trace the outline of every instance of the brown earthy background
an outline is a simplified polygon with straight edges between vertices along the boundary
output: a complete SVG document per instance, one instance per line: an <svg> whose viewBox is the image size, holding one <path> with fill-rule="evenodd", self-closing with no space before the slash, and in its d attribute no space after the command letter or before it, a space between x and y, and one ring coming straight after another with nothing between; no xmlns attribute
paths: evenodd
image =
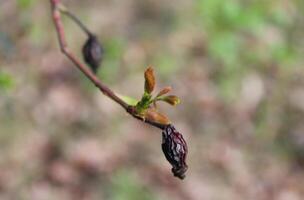
<svg viewBox="0 0 304 200"><path fill-rule="evenodd" d="M161 151L161 134L160 130L140 122L127 115L119 106L100 93L59 51L57 40L50 14L49 0L0 0L0 200L195 200L300 200L304 198L304 29L304 0L85 0L63 0L67 7L81 18L98 36L106 50L104 62L98 76L116 92L140 99L144 84L143 73L147 65L153 65L157 76L157 89L171 84L174 94L180 96L182 103L176 107L161 105L161 110L167 114L187 140L189 148L187 177L182 182L171 175L171 167ZM70 48L78 55L86 38L76 25L64 18Z"/></svg>

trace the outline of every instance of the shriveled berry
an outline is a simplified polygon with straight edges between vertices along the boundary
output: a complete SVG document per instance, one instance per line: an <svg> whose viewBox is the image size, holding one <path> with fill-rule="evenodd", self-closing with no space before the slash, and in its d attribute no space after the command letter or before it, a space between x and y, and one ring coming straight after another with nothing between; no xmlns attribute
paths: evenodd
<svg viewBox="0 0 304 200"><path fill-rule="evenodd" d="M101 63L103 56L103 51L104 51L96 36L90 34L82 49L83 57L85 61L90 67L92 71L96 74L99 67Z"/></svg>
<svg viewBox="0 0 304 200"><path fill-rule="evenodd" d="M162 149L166 158L172 166L172 173L177 177L181 179L185 179L185 172L187 171L188 167L186 163L186 159L188 150L187 145L181 133L179 133L172 124L166 126L162 133Z"/></svg>

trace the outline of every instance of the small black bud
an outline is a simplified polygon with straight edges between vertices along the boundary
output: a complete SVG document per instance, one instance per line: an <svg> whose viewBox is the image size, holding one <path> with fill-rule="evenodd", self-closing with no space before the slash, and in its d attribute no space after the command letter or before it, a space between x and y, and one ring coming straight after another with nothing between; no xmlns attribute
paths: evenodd
<svg viewBox="0 0 304 200"><path fill-rule="evenodd" d="M186 159L188 151L186 142L185 141L182 135L175 129L173 125L172 126L171 124L166 126L162 133L163 140L162 143L162 149L164 153L166 158L172 166L172 173L177 177L181 179L185 179L185 172L187 171L188 167L186 163Z"/></svg>
<svg viewBox="0 0 304 200"><path fill-rule="evenodd" d="M92 71L96 74L103 57L103 51L104 51L96 36L90 34L82 49L83 57L83 58L85 61L90 67Z"/></svg>

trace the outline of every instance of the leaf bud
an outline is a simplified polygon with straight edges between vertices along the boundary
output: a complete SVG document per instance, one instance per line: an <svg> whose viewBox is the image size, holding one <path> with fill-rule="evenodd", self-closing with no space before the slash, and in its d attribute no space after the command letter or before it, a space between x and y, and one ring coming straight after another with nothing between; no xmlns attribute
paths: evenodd
<svg viewBox="0 0 304 200"><path fill-rule="evenodd" d="M144 74L145 78L145 92L148 92L146 93L151 94L154 89L155 85L155 79L154 72L152 67L148 67L150 68L147 68Z"/></svg>
<svg viewBox="0 0 304 200"><path fill-rule="evenodd" d="M162 114L155 109L153 108L147 108L149 109L145 110L144 115L144 119L155 123L166 125L170 123L169 119L168 118L168 117L163 114Z"/></svg>
<svg viewBox="0 0 304 200"><path fill-rule="evenodd" d="M170 92L172 89L170 86L168 86L164 88L157 94L157 97L159 97Z"/></svg>
<svg viewBox="0 0 304 200"><path fill-rule="evenodd" d="M166 96L160 99L161 100L165 102L169 103L169 104L174 106L180 103L180 100L177 96L173 95L168 95L170 96Z"/></svg>

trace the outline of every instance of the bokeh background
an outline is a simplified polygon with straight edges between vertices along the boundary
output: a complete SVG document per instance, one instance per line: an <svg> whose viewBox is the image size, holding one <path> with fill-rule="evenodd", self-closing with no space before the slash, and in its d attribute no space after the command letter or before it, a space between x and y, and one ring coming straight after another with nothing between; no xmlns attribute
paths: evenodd
<svg viewBox="0 0 304 200"><path fill-rule="evenodd" d="M299 200L304 198L304 22L304 0L98 0L64 0L65 5L80 18L101 40L106 51L103 64L98 76L115 91L139 99L143 91L143 73L147 65L153 65L157 76L157 89L171 84L174 93L182 98L182 103L176 107L161 104L160 109L169 116L178 130L184 134L189 146L188 164L189 168L186 179L181 181L171 175L171 167L165 159L161 150L161 131L129 117L120 107L101 94L60 52L50 14L49 0L0 0L0 200L98 200L169 200ZM84 34L66 17L64 21L70 48L81 58L80 50L86 38Z"/></svg>

